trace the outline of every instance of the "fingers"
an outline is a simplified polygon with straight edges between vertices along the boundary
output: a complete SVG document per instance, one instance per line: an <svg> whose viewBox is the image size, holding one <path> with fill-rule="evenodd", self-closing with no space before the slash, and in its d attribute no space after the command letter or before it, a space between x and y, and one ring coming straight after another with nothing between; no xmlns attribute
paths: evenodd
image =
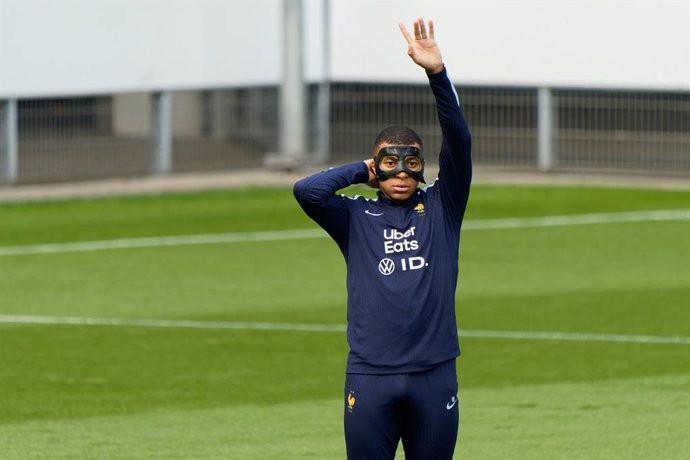
<svg viewBox="0 0 690 460"><path fill-rule="evenodd" d="M408 44L412 42L413 40L412 36L410 34L406 28L405 24L403 22L399 22L399 27L404 37Z"/></svg>
<svg viewBox="0 0 690 460"><path fill-rule="evenodd" d="M428 33L427 28L422 17L421 17L413 22L414 39L408 31L404 23L399 21L398 25L404 37L408 44L410 44L415 40L421 40L429 38L433 40L435 37L433 20L429 20L428 25Z"/></svg>
<svg viewBox="0 0 690 460"><path fill-rule="evenodd" d="M421 17L413 22L414 38L417 40L427 39L429 38L434 39L434 28L433 21L429 20L429 30L427 33L427 27L424 21ZM412 40L412 36L408 33L405 27L404 23L400 22L399 26L408 43Z"/></svg>
<svg viewBox="0 0 690 460"><path fill-rule="evenodd" d="M423 18L420 17L415 23L419 25L420 35L421 39L426 39L428 38L426 26L424 22Z"/></svg>

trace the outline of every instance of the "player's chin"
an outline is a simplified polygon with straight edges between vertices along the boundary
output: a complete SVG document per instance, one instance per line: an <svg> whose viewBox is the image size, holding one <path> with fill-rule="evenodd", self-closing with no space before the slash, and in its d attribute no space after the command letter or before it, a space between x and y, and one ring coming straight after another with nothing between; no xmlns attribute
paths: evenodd
<svg viewBox="0 0 690 460"><path fill-rule="evenodd" d="M409 187L411 188L402 189L398 188L394 189L388 191L387 195L392 199L398 201L404 201L410 198L414 193L416 189Z"/></svg>

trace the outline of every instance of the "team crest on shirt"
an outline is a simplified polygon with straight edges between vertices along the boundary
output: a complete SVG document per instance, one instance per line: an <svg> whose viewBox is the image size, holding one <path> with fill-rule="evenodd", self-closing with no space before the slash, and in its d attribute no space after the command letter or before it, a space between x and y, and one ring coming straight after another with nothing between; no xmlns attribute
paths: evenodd
<svg viewBox="0 0 690 460"><path fill-rule="evenodd" d="M425 207L423 203L419 203L414 209L418 214L420 216L426 215L425 214Z"/></svg>
<svg viewBox="0 0 690 460"><path fill-rule="evenodd" d="M350 390L350 391L347 396L347 406L348 412L352 413L355 403L356 403L355 392L354 390Z"/></svg>

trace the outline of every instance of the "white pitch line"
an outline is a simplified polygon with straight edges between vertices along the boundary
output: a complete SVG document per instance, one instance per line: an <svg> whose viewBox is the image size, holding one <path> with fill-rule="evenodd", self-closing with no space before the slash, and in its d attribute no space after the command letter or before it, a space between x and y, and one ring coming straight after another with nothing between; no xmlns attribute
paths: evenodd
<svg viewBox="0 0 690 460"><path fill-rule="evenodd" d="M674 210L657 210L626 212L583 214L575 215L545 216L537 217L472 220L463 224L463 230L505 229L514 228L549 227L617 223L690 220L690 209L676 209Z"/></svg>
<svg viewBox="0 0 690 460"><path fill-rule="evenodd" d="M327 234L322 229L296 229L287 230L170 236L148 237L31 245L15 246L0 246L0 256L8 256L38 254L48 254L91 251L189 245L279 241L288 240L326 238ZM617 223L690 220L690 209L677 209L628 212L513 218L470 220L463 223L463 231L478 230L568 226Z"/></svg>
<svg viewBox="0 0 690 460"><path fill-rule="evenodd" d="M0 315L0 323L11 324L50 325L69 325L139 327L160 328L200 329L247 330L285 331L308 332L342 332L346 330L345 326L337 324L330 325L326 324L284 323L250 322L195 321L190 320L140 319L80 317L43 316L22 315Z"/></svg>
<svg viewBox="0 0 690 460"><path fill-rule="evenodd" d="M145 248L169 246L249 242L274 241L302 239L324 238L328 235L322 229L298 229L292 230L206 234L133 238L77 242L14 246L0 246L0 256L39 254L47 254L106 250L117 249Z"/></svg>
<svg viewBox="0 0 690 460"><path fill-rule="evenodd" d="M275 323L269 322L231 322L151 319L102 318L18 315L0 315L0 324L41 325L107 326L128 327L164 328L220 330L269 331L308 332L346 332L347 326L338 324ZM578 333L531 331L516 331L478 330L458 329L461 338L507 339L518 340L574 341L579 342L607 342L626 343L690 345L690 337L610 334Z"/></svg>
<svg viewBox="0 0 690 460"><path fill-rule="evenodd" d="M507 339L526 340L576 341L581 342L608 342L629 343L652 344L673 344L690 345L690 337L678 336L661 336L639 335L609 334L583 333L547 332L537 331L502 331L480 330L465 330L459 329L459 333L462 337Z"/></svg>

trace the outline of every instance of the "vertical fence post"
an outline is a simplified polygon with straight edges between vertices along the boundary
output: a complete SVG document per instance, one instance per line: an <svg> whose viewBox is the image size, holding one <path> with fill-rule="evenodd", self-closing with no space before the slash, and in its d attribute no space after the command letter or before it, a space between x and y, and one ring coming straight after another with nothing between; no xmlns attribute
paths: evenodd
<svg viewBox="0 0 690 460"><path fill-rule="evenodd" d="M172 164L172 109L171 96L170 92L157 92L153 94L153 151L151 172L156 175L160 175L170 173Z"/></svg>
<svg viewBox="0 0 690 460"><path fill-rule="evenodd" d="M284 79L281 91L281 130L280 134L281 150L284 154L291 156L302 156L305 152L305 120L306 116L303 74L302 32L302 0L284 0L284 52Z"/></svg>
<svg viewBox="0 0 690 460"><path fill-rule="evenodd" d="M538 153L538 168L542 171L549 171L553 169L555 165L555 135L556 119L551 88L545 87L540 87L537 91L537 106L538 115L537 119Z"/></svg>
<svg viewBox="0 0 690 460"><path fill-rule="evenodd" d="M323 32L322 43L323 48L322 53L322 78L318 90L317 115L317 131L316 162L319 164L326 164L330 159L330 101L331 97L330 82L330 0L323 0L322 28Z"/></svg>
<svg viewBox="0 0 690 460"><path fill-rule="evenodd" d="M17 122L18 112L16 99L11 99L7 100L0 100L0 185L10 185L16 182L18 171L18 126Z"/></svg>
<svg viewBox="0 0 690 460"><path fill-rule="evenodd" d="M302 23L302 0L283 0L283 67L284 71L279 100L279 152L266 155L263 163L269 167L293 169L299 166L306 157L306 106L303 76Z"/></svg>

